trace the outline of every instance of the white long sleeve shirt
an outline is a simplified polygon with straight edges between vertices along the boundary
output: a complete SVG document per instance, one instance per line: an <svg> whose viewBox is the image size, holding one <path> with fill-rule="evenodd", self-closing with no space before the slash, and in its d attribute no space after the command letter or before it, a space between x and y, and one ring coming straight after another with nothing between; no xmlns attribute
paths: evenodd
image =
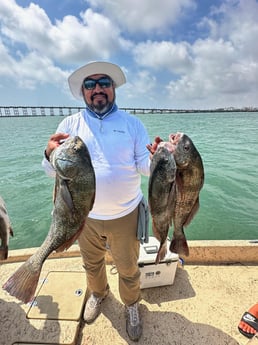
<svg viewBox="0 0 258 345"><path fill-rule="evenodd" d="M56 133L67 133L71 136L80 136L87 146L90 154L96 177L96 194L94 206L89 215L90 218L106 220L119 218L128 214L134 210L141 200L143 195L141 189L141 174L149 176L149 164L150 166L149 153L145 145L150 143L146 129L140 120L136 117L120 110L115 106L112 112L101 118L96 117L96 115L87 109L73 115L69 116L62 121L58 127ZM49 176L55 176L55 172L51 164L44 158L41 164Z"/></svg>

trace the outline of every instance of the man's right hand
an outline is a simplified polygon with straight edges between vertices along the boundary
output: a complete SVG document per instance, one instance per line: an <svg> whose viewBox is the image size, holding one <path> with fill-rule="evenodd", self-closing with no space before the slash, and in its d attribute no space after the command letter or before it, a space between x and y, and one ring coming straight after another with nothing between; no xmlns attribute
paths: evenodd
<svg viewBox="0 0 258 345"><path fill-rule="evenodd" d="M63 143L63 141L69 137L69 134L65 133L57 133L52 135L51 135L49 140L47 144L47 146L45 152L46 157L48 157L49 158L52 151Z"/></svg>

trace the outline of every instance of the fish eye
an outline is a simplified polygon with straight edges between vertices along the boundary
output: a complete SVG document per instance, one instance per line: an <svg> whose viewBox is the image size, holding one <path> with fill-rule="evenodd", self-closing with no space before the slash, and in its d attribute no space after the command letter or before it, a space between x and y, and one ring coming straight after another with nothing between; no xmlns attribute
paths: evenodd
<svg viewBox="0 0 258 345"><path fill-rule="evenodd" d="M188 152L190 148L191 147L187 144L185 144L184 147L184 151Z"/></svg>

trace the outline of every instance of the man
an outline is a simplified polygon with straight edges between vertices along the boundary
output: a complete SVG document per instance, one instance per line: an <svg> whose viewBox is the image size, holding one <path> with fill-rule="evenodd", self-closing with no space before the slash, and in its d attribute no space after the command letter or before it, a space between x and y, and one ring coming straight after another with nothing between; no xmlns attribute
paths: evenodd
<svg viewBox="0 0 258 345"><path fill-rule="evenodd" d="M149 142L149 137L141 121L136 117L118 109L115 100L115 89L126 82L125 75L119 66L106 62L92 62L76 70L68 79L70 90L75 97L85 101L86 109L76 114L67 117L60 123L55 134L50 137L45 152L45 157L42 164L48 174L54 176L54 171L48 160L51 152L69 136L80 136L89 149L96 176L96 196L94 205L89 215L83 231L78 240L87 278L87 285L90 295L86 303L84 314L85 323L91 323L96 319L100 312L101 303L108 294L109 290L106 273L105 260L106 249L109 248L119 275L119 291L121 299L125 305L126 319L126 329L130 339L137 341L142 333L142 324L139 311L140 289L138 261L140 243L137 237L137 232L139 208L143 198L141 187L141 174L149 176L149 152L146 147Z"/></svg>

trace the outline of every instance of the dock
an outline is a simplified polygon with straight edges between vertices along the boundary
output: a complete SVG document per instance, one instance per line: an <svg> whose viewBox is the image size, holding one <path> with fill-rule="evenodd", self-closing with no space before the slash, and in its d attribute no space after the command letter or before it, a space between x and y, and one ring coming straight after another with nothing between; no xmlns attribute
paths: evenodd
<svg viewBox="0 0 258 345"><path fill-rule="evenodd" d="M243 313L258 301L258 243L246 241L189 241L190 256L184 259L184 265L178 263L174 281L172 285L143 289L140 304L140 310L143 321L143 335L137 344L167 345L258 345L258 338L254 338L250 341L239 333L237 326ZM0 345L111 345L136 344L128 338L125 329L124 307L120 299L118 289L118 278L113 269L112 256L108 253L106 259L108 280L111 288L111 292L102 305L102 312L96 321L90 325L84 323L82 317L85 297L77 306L69 296L69 284L76 282L81 287L82 295L86 288L85 275L78 246L74 244L66 253L52 253L43 266L36 294L38 303L32 304L24 304L4 291L0 290ZM0 280L1 286L8 278L38 248L27 249L10 251L8 260L0 262ZM52 292L43 285L48 278L53 280Z"/></svg>

